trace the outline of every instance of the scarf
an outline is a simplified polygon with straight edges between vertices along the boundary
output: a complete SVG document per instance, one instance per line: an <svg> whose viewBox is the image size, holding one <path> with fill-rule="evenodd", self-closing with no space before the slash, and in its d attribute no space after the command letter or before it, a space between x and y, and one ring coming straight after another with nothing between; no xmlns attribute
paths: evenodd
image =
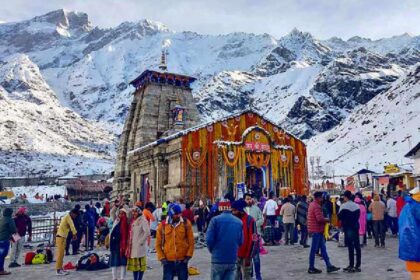
<svg viewBox="0 0 420 280"><path fill-rule="evenodd" d="M120 255L122 258L125 254L127 249L128 235L129 232L128 223L126 215L122 215L119 222L120 226Z"/></svg>

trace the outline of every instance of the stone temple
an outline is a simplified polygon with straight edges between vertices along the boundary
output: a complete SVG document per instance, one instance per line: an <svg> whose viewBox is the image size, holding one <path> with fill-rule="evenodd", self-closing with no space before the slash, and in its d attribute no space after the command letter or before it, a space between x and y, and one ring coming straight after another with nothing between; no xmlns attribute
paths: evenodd
<svg viewBox="0 0 420 280"><path fill-rule="evenodd" d="M135 89L130 109L121 135L114 175L113 196L121 195L145 202L150 201L157 203L180 198L190 201L200 198L213 200L228 193L238 197L249 189L261 195L271 191L279 195L285 195L292 192L300 194L308 193L306 146L301 140L285 131L278 125L262 116L258 112L248 109L211 122L202 123L192 95L191 85L195 79L188 76L167 72L164 66L158 71L147 70L130 83Z"/></svg>

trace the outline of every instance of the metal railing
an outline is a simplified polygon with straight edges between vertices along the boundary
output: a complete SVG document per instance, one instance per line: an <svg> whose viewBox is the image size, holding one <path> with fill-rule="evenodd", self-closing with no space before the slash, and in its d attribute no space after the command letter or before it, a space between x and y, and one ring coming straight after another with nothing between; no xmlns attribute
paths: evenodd
<svg viewBox="0 0 420 280"><path fill-rule="evenodd" d="M32 218L32 241L30 242L37 243L47 243L53 245L55 244L55 237L59 223L60 223L61 218Z"/></svg>

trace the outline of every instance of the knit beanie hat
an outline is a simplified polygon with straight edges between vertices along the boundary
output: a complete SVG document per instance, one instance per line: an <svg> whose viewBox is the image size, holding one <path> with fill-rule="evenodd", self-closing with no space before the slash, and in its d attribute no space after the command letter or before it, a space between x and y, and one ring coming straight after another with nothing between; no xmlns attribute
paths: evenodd
<svg viewBox="0 0 420 280"><path fill-rule="evenodd" d="M246 203L243 199L239 199L239 200L234 201L232 204L231 208L234 209L235 209L241 212L244 212L244 208L248 205Z"/></svg>
<svg viewBox="0 0 420 280"><path fill-rule="evenodd" d="M231 209L231 204L229 200L227 199L222 199L222 200L218 202L218 210L221 212L226 211L230 211Z"/></svg>
<svg viewBox="0 0 420 280"><path fill-rule="evenodd" d="M176 214L181 214L182 212L182 210L179 204L173 203L169 206L168 214L169 216L178 215Z"/></svg>
<svg viewBox="0 0 420 280"><path fill-rule="evenodd" d="M5 208L3 211L3 216L6 217L11 217L13 212L13 209L11 208Z"/></svg>

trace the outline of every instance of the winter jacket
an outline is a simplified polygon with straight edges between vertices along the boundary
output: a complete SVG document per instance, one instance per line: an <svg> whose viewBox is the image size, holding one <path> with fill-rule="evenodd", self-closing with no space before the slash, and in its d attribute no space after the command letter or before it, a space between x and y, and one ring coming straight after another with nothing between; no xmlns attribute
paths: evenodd
<svg viewBox="0 0 420 280"><path fill-rule="evenodd" d="M20 214L15 216L14 221L17 229L17 233L21 236L24 237L27 232L30 237L32 234L32 223L31 219L28 215L24 214Z"/></svg>
<svg viewBox="0 0 420 280"><path fill-rule="evenodd" d="M338 212L338 217L341 222L344 231L350 230L354 231L358 233L359 231L359 226L360 210L359 206L355 203L350 200L341 205L339 213Z"/></svg>
<svg viewBox="0 0 420 280"><path fill-rule="evenodd" d="M252 223L247 222L249 214L244 213L244 214L241 219L242 220L243 236L243 242L238 251L238 257L241 258L250 258L252 252L253 236L257 232L254 232L255 225L255 221L252 217L251 222Z"/></svg>
<svg viewBox="0 0 420 280"><path fill-rule="evenodd" d="M243 242L243 234L242 221L228 212L224 212L221 214L213 218L210 222L206 235L207 248L211 254L211 262L218 264L236 264L238 250Z"/></svg>
<svg viewBox="0 0 420 280"><path fill-rule="evenodd" d="M190 209L185 209L184 211L183 209L182 216L183 218L187 219L192 223L194 223L194 214L192 210Z"/></svg>
<svg viewBox="0 0 420 280"><path fill-rule="evenodd" d="M158 260L166 259L168 261L179 261L183 260L187 257L192 257L194 252L194 240L193 231L191 223L187 220L185 220L181 217L179 222L175 224L168 224L168 218L164 221L160 223L156 232L156 242L155 246Z"/></svg>
<svg viewBox="0 0 420 280"><path fill-rule="evenodd" d="M262 226L264 222L264 218L263 217L262 212L258 206L254 205L250 206L252 207L246 207L245 210L247 214L254 218L256 225L257 229L257 233L260 235L262 234L261 229Z"/></svg>
<svg viewBox="0 0 420 280"><path fill-rule="evenodd" d="M86 211L83 215L84 224L89 228L91 229L95 227L96 223L96 217L95 219L96 214L95 209L91 208L88 209L90 210L86 210Z"/></svg>
<svg viewBox="0 0 420 280"><path fill-rule="evenodd" d="M127 255L128 258L140 258L146 256L147 252L147 240L150 235L150 231L149 224L145 217L143 215L139 217L134 221L133 221L130 227L129 238L128 244L129 252Z"/></svg>
<svg viewBox="0 0 420 280"><path fill-rule="evenodd" d="M377 221L384 220L385 208L386 210L385 204L381 201L374 201L370 204L369 209L372 213L372 219L373 221Z"/></svg>
<svg viewBox="0 0 420 280"><path fill-rule="evenodd" d="M394 199L390 198L387 201L386 206L387 204L387 213L389 217L396 218L397 216L397 208L396 201Z"/></svg>
<svg viewBox="0 0 420 280"><path fill-rule="evenodd" d="M308 232L311 233L323 233L326 222L322 211L321 205L315 201L312 201L309 206L307 220Z"/></svg>
<svg viewBox="0 0 420 280"><path fill-rule="evenodd" d="M300 201L297 205L296 210L296 222L301 225L306 225L307 223L308 206L307 202Z"/></svg>
<svg viewBox="0 0 420 280"><path fill-rule="evenodd" d="M71 217L69 213L62 218L57 232L57 236L64 237L62 238L67 238L69 231L71 230L73 235L77 235L77 231L74 225L72 217Z"/></svg>
<svg viewBox="0 0 420 280"><path fill-rule="evenodd" d="M402 210L405 204L405 199L403 197L399 196L396 201L397 212L397 216L399 217Z"/></svg>
<svg viewBox="0 0 420 280"><path fill-rule="evenodd" d="M289 202L287 202L281 207L280 214L282 217L283 224L284 223L293 224L295 223L295 219L296 207L292 204Z"/></svg>
<svg viewBox="0 0 420 280"><path fill-rule="evenodd" d="M362 204L358 204L360 210L359 225L359 235L365 235L366 231L367 217L367 212L366 207Z"/></svg>
<svg viewBox="0 0 420 280"><path fill-rule="evenodd" d="M10 208L5 208L3 211L3 217L0 218L0 241L6 241L10 239L14 233L18 232L17 231L15 223L11 216L12 216L13 210Z"/></svg>
<svg viewBox="0 0 420 280"><path fill-rule="evenodd" d="M399 258L406 261L411 261L420 262L420 200L417 201L410 197L405 198L406 203L400 215L399 220Z"/></svg>

